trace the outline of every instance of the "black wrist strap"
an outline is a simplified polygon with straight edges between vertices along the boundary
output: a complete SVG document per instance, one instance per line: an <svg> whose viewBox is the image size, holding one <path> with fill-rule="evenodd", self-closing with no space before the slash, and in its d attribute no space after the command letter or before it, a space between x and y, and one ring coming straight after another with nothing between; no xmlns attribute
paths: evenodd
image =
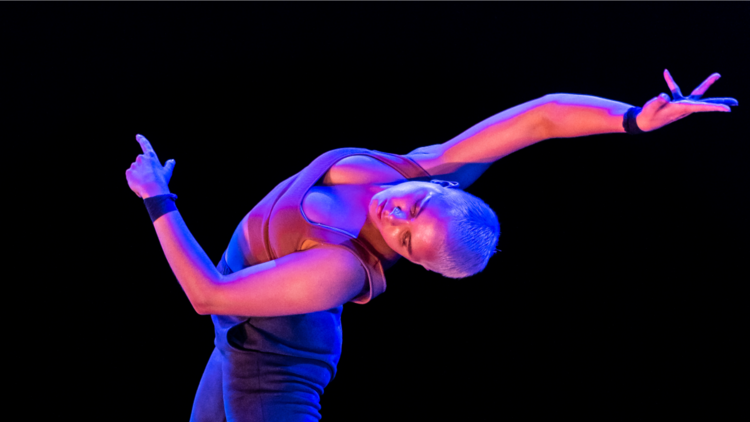
<svg viewBox="0 0 750 422"><path fill-rule="evenodd" d="M623 127L626 133L631 134L640 134L645 132L640 129L637 125L636 120L637 115L641 112L642 108L638 107L632 107L628 109L623 118Z"/></svg>
<svg viewBox="0 0 750 422"><path fill-rule="evenodd" d="M171 194L157 195L144 199L144 203L151 219L152 223L165 214L177 210L175 202L177 195L169 193Z"/></svg>

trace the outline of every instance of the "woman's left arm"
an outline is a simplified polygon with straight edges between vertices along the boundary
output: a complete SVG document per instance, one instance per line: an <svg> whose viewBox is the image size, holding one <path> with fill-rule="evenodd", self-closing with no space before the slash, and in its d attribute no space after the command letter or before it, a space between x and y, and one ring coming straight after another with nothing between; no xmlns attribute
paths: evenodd
<svg viewBox="0 0 750 422"><path fill-rule="evenodd" d="M604 133L624 133L623 116L632 105L591 96L568 94L553 94L546 97L549 103L546 112L548 138L565 138ZM706 90L721 76L717 73L712 74L687 97L682 96L679 88L672 78L669 72L665 69L664 76L674 99L663 93L647 102L636 119L637 127L645 132L650 132L696 112L722 111L727 112L731 111L729 106L738 105L734 98L712 98L700 99Z"/></svg>
<svg viewBox="0 0 750 422"><path fill-rule="evenodd" d="M633 105L592 96L569 94L551 94L504 111L477 124L446 143L420 148L408 154L430 174L458 181L463 189L471 184L495 161L525 147L546 139L575 137L608 133L624 133L623 120L625 114ZM667 70L664 75L674 98L670 100L668 94L662 94L648 101L636 118L637 125L644 132L652 131L695 112L714 111L730 111L730 106L738 104L734 98L701 98L707 89L721 76L717 73L713 74L687 97L683 96Z"/></svg>

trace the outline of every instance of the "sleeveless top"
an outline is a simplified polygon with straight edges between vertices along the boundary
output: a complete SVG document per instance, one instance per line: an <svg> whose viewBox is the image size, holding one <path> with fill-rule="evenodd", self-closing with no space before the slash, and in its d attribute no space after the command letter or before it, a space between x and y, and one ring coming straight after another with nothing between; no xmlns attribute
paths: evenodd
<svg viewBox="0 0 750 422"><path fill-rule="evenodd" d="M342 159L355 155L365 155L376 159L392 167L406 179L420 179L429 177L428 173L408 157L359 148L341 148L324 153L309 164L306 168L278 185L251 210L247 217L244 229L252 256L247 256L246 261L255 264L269 261L296 252L322 245L344 248L354 254L365 269L367 278L367 288L351 302L364 304L385 291L386 283L381 262L367 245L342 230L309 221L302 211L302 202L309 189L315 185L333 165ZM343 305L328 310L306 314L277 317L212 316L216 336L215 343L218 348L230 351L250 350L306 359L321 361L327 365L333 378L341 354L342 336L340 317Z"/></svg>

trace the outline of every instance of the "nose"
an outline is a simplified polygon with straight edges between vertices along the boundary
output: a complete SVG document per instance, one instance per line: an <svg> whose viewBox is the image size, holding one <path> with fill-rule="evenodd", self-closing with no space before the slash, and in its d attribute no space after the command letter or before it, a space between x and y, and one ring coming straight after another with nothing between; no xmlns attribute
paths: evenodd
<svg viewBox="0 0 750 422"><path fill-rule="evenodd" d="M388 218L390 223L393 225L400 225L406 223L407 221L405 213L399 207L395 207L389 214Z"/></svg>

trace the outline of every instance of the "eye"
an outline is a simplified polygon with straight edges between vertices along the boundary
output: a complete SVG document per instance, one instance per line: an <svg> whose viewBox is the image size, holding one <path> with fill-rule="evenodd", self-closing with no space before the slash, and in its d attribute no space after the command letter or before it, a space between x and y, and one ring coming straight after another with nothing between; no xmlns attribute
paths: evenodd
<svg viewBox="0 0 750 422"><path fill-rule="evenodd" d="M411 211L411 215L413 218L416 214L417 210L417 204L415 203L412 207Z"/></svg>

